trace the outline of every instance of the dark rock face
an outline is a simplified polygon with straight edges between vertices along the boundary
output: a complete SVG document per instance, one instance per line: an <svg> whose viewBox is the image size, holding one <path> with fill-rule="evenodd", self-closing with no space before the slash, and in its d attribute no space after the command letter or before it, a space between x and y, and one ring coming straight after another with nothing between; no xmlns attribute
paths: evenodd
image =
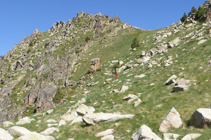
<svg viewBox="0 0 211 140"><path fill-rule="evenodd" d="M53 24L53 26L46 32L41 32L36 29L31 36L27 36L21 41L10 51L4 56L0 57L0 124L8 119L12 119L16 117L21 118L23 115L26 108L32 108L36 112L38 112L55 107L54 98L62 87L66 87L66 93L62 93L62 97L67 95L67 92L72 90L73 87L83 83L82 77L78 77L75 82L71 78L73 74L72 72L77 70L77 65L78 60L83 59L81 54L89 49L92 45L96 38L103 40L106 34L110 35L112 29L114 34L123 27L121 25L117 28L118 23L122 23L118 17L114 15L113 19L105 15L100 14L92 15L88 13L80 12L77 16L67 22L59 21ZM90 75L91 74L97 71L96 70L101 68L101 63L99 57L91 61ZM59 98L60 104L68 102ZM80 88L84 88L81 85Z"/></svg>
<svg viewBox="0 0 211 140"><path fill-rule="evenodd" d="M53 83L48 83L40 84L39 82L34 86L33 90L30 91L26 96L24 100L24 103L28 105L29 106L30 106L34 104L36 104L36 112L41 112L41 111L46 109L50 109L54 107L54 105L52 101L53 101L53 98L57 92L58 87Z"/></svg>

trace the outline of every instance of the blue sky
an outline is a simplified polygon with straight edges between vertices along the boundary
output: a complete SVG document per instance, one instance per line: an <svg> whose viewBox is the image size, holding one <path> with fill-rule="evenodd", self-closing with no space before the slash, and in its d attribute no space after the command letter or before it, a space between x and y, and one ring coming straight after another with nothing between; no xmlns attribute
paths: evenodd
<svg viewBox="0 0 211 140"><path fill-rule="evenodd" d="M143 29L152 30L162 28L170 25L179 21L180 17L183 16L184 12L188 13L194 5L197 9L202 4L203 4L205 0L130 0L132 1L126 0L0 0L0 20L1 18L0 27L0 56L5 54L14 47L14 45L20 41L22 41L25 36L31 35L36 28L40 31L46 31L51 28L54 23L58 21L64 21L66 22L76 16L78 12L82 11L86 13L94 14L98 14L100 12L104 15L112 16L117 15L123 22L128 23L133 26L139 27Z"/></svg>

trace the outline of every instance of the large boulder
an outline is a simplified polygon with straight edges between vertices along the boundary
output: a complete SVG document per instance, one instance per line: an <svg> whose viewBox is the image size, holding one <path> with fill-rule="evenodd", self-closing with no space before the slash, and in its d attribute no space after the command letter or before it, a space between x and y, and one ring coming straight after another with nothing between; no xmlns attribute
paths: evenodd
<svg viewBox="0 0 211 140"><path fill-rule="evenodd" d="M13 137L5 130L1 128L0 129L0 140L13 140Z"/></svg>
<svg viewBox="0 0 211 140"><path fill-rule="evenodd" d="M188 123L188 124L199 128L206 127L211 127L211 109L207 108L200 108L196 110L192 115Z"/></svg>
<svg viewBox="0 0 211 140"><path fill-rule="evenodd" d="M101 68L101 63L100 58L94 58L96 59L92 59L91 62L90 72L93 73L91 72L96 72L96 70Z"/></svg>
<svg viewBox="0 0 211 140"><path fill-rule="evenodd" d="M163 140L159 137L153 132L152 131L148 126L144 125L142 125L137 132L134 133L131 138L133 140Z"/></svg>
<svg viewBox="0 0 211 140"><path fill-rule="evenodd" d="M129 103L138 98L139 97L133 94L130 94L126 96L122 99L125 100Z"/></svg>
<svg viewBox="0 0 211 140"><path fill-rule="evenodd" d="M168 114L165 118L161 123L159 127L159 131L164 132L166 132L172 128L172 127L177 128L181 127L183 123L182 122L180 115L173 106L172 108Z"/></svg>
<svg viewBox="0 0 211 140"><path fill-rule="evenodd" d="M12 127L7 131L11 134L9 135L16 136L21 136L26 135L32 133L32 132L27 129L23 127L15 126Z"/></svg>
<svg viewBox="0 0 211 140"><path fill-rule="evenodd" d="M18 138L18 140L55 140L55 138L51 136L45 136L35 132L31 132L30 134L24 135Z"/></svg>
<svg viewBox="0 0 211 140"><path fill-rule="evenodd" d="M99 113L87 114L83 117L83 121L87 124L90 125L94 125L101 122L109 122L116 121L122 119L131 119L135 116L131 114L123 115L122 115L115 113L101 113L103 112Z"/></svg>
<svg viewBox="0 0 211 140"><path fill-rule="evenodd" d="M89 107L83 104L81 104L76 110L76 111L78 115L83 116L86 114L92 113L96 110L92 107Z"/></svg>
<svg viewBox="0 0 211 140"><path fill-rule="evenodd" d="M183 91L189 90L188 89L190 86L190 80L180 79L178 79L176 85L175 83L175 87L173 89L174 92Z"/></svg>

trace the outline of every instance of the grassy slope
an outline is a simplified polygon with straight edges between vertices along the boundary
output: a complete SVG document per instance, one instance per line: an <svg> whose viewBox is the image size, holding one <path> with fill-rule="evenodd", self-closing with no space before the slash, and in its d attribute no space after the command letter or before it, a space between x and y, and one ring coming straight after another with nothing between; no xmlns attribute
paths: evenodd
<svg viewBox="0 0 211 140"><path fill-rule="evenodd" d="M133 69L128 70L128 72L120 72L119 75L118 80L111 75L105 75L104 72L111 72L112 68L109 65L111 60L122 60L125 64L131 60L138 58L142 50L148 50L156 46L153 40L153 35L158 31L144 31L136 30L129 32L125 30L118 32L118 35L110 39L103 41L96 41L87 51L82 54L82 59L77 63L82 63L78 67L73 79L77 79L84 75L89 69L91 59L98 57L102 60L102 70L94 74L94 81L86 81L85 84L92 82L99 81L98 85L90 88L86 87L86 89L91 91L87 94L86 101L87 99L86 105L95 107L96 112L120 112L123 114L136 114L133 120L124 120L118 121L119 126L115 126L114 122L99 124L95 126L85 126L84 123L72 125L74 126L67 125L60 127L60 133L53 134L56 138L59 134L61 136L57 139L66 139L71 137L77 140L99 140L94 135L98 132L111 128L115 128L114 136L129 139L133 133L137 131L142 124L146 124L157 134L162 138L162 133L157 130L160 123L172 107L175 107L180 114L184 123L183 128L170 130L169 132L176 133L183 135L190 133L200 133L203 135L198 139L207 139L211 137L210 130L206 128L202 129L198 129L193 127L187 127L187 122L190 118L193 112L198 108L208 108L210 104L209 100L211 99L210 90L210 73L211 69L207 63L210 60L211 40L201 45L197 45L197 40L188 43L184 43L185 41L190 39L183 40L179 46L171 49L166 53L162 55L157 55L152 58L153 60L162 57L165 59L169 56L173 56L173 64L165 68L162 63L160 67L155 66L151 69L147 69L146 65ZM36 119L36 121L29 125L24 125L27 129L41 132L47 128L47 124L45 120L53 118L57 120L72 106L71 102L63 105L56 107L54 113L50 115L40 116L30 116ZM164 82L173 74L185 79L196 80L196 85L192 84L192 86L186 91L171 93L173 86L163 86ZM121 99L128 94L136 94L143 93L141 96L142 103L137 107L133 107L132 103L129 104ZM129 50L134 37L137 37L140 41L145 40L149 40L149 42L140 46L136 51ZM127 85L131 88L124 93L115 93L111 91L114 89L120 89L122 85ZM191 31L180 32L168 38L166 41L170 41L174 38L183 36ZM85 96L82 90L77 90L77 96L71 99L76 101ZM133 76L141 74L146 74L146 77L139 79L134 79ZM103 84L106 78L113 78L112 82L108 84ZM36 125L37 120L42 120L38 127ZM181 71L180 67L184 67L185 69ZM148 86L153 82L154 86ZM115 108L111 108L115 105L119 105ZM160 108L156 105L162 105ZM131 130L129 133L125 130ZM107 43L108 47L104 47ZM88 54L93 53L92 56ZM204 67L201 69L198 67Z"/></svg>

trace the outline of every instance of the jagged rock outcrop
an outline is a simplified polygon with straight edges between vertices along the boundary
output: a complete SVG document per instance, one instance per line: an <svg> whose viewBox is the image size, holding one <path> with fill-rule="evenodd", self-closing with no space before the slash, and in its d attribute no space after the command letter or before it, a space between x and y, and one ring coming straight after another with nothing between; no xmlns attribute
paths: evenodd
<svg viewBox="0 0 211 140"><path fill-rule="evenodd" d="M92 59L91 62L90 72L92 73L97 72L95 71L101 68L101 62L99 58L94 58L96 59Z"/></svg>
<svg viewBox="0 0 211 140"><path fill-rule="evenodd" d="M50 109L54 107L55 106L53 102L53 98L57 92L58 87L53 83L42 83L42 84L38 82L37 82L35 86L37 88L35 88L29 92L26 96L24 100L24 103L28 105L28 106L32 105L36 103L36 110L34 111L38 112L41 112L43 110Z"/></svg>

